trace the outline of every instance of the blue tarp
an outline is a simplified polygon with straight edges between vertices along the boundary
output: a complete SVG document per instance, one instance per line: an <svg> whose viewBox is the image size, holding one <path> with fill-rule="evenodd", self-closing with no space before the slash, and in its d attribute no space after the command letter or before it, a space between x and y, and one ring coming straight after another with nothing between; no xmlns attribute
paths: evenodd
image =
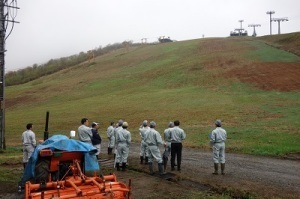
<svg viewBox="0 0 300 199"><path fill-rule="evenodd" d="M57 150L70 151L79 151L84 153L85 166L85 170L86 172L90 172L99 171L100 169L95 153L97 152L97 149L90 144L85 143L77 140L71 139L64 135L54 135L41 144L37 146L35 150L30 158L23 175L21 180L21 184L25 185L25 182L35 177L35 167L38 159L39 151L43 149L49 148L53 151Z"/></svg>

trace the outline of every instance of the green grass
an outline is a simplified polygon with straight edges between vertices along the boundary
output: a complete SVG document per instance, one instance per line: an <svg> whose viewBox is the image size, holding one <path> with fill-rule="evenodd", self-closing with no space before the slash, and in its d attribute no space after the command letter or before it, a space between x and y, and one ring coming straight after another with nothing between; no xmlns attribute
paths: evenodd
<svg viewBox="0 0 300 199"><path fill-rule="evenodd" d="M20 178L23 172L22 159L23 154L21 150L23 148L19 147L7 147L7 149L2 151L0 151L0 174L1 172L0 178L0 182L1 184L5 182L5 184L12 184L13 188L11 189L17 190L17 184L16 182L20 181Z"/></svg>
<svg viewBox="0 0 300 199"><path fill-rule="evenodd" d="M247 43L251 44L250 45L255 47L257 49L255 50L250 52L249 55L251 57L258 60L265 62L279 62L277 61L284 62L295 62L300 61L300 57L296 55L291 53L277 48L273 48L268 45L264 42L258 41L252 41Z"/></svg>
<svg viewBox="0 0 300 199"><path fill-rule="evenodd" d="M49 129L50 135L57 134L69 134L70 130L77 130L82 117L88 117L90 121L97 121L101 123L100 132L104 140L109 121L123 119L127 121L134 141L139 141L138 127L144 119L157 121L157 130L162 134L170 121L177 119L181 120L181 127L187 132L186 146L208 149L208 135L214 127L213 123L216 118L222 119L229 138L227 144L228 149L235 152L262 155L283 155L290 152L299 152L299 129L300 95L298 91L290 92L264 91L258 89L251 85L237 81L224 75L226 71L231 68L249 65L255 60L263 62L285 61L290 62L299 62L300 58L293 54L274 48L259 41L251 39L245 40L238 38L220 38L216 39L203 39L157 45L143 46L131 49L127 54L120 50L96 58L93 64L84 63L21 85L6 87L6 145L12 147L21 145L21 134L24 130L27 123L32 122L38 140L43 138L46 111L50 111L50 118Z"/></svg>

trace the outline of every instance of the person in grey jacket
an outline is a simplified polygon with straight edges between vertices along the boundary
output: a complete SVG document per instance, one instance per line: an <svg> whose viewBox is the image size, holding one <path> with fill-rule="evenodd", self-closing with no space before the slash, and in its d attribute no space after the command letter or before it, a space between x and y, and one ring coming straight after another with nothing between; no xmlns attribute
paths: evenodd
<svg viewBox="0 0 300 199"><path fill-rule="evenodd" d="M221 120L216 120L215 123L216 128L210 133L210 143L212 144L213 150L214 171L213 174L218 175L218 168L219 162L221 165L221 174L224 175L225 173L225 142L227 138L227 134L225 130L221 127L222 125L222 124Z"/></svg>
<svg viewBox="0 0 300 199"><path fill-rule="evenodd" d="M174 125L174 122L169 122L167 130L166 128L164 132L164 136L165 146L166 144L165 150L163 154L163 160L164 168L164 172L166 172L166 170L168 159L170 155L171 151L171 133L173 129Z"/></svg>
<svg viewBox="0 0 300 199"><path fill-rule="evenodd" d="M117 148L118 148L117 144L118 144L116 141L116 136L119 131L123 129L122 127L123 123L123 120L120 119L118 122L118 123L115 129L114 130L115 145L114 148L115 148L114 151L114 155L115 163L118 157L118 152ZM116 166L115 164L114 166Z"/></svg>
<svg viewBox="0 0 300 199"><path fill-rule="evenodd" d="M110 126L107 129L108 145L108 155L111 155L112 153L112 151L115 145L115 141L114 130L114 122L112 122L114 121L110 122Z"/></svg>
<svg viewBox="0 0 300 199"><path fill-rule="evenodd" d="M144 158L145 160L145 164L148 164L148 151L147 149L148 147L145 141L144 140L149 129L148 125L148 121L146 120L145 119L139 129L140 134L141 138L140 156L140 164L143 164Z"/></svg>
<svg viewBox="0 0 300 199"><path fill-rule="evenodd" d="M182 148L182 142L186 137L186 135L183 129L179 128L180 123L177 119L175 122L174 120L174 126L175 126L171 132L171 137L170 135L171 141L171 170L173 171L175 170L174 165L175 167L175 159L177 155L177 170L180 171L181 171L181 166Z"/></svg>
<svg viewBox="0 0 300 199"><path fill-rule="evenodd" d="M90 127L89 126L89 122L87 118L82 118L81 122L81 126L79 126L78 131L78 137L80 141L91 144L92 146L92 142L91 140L93 135Z"/></svg>
<svg viewBox="0 0 300 199"><path fill-rule="evenodd" d="M163 173L163 161L161 155L160 149L159 148L159 144L164 145L164 143L159 132L155 130L156 124L154 121L151 121L150 124L150 128L146 134L145 141L147 143L148 147L149 162L148 162L150 174L153 175L154 175L153 166L153 159L156 159L157 163L158 161L159 174L162 175Z"/></svg>
<svg viewBox="0 0 300 199"><path fill-rule="evenodd" d="M126 169L126 165L129 153L129 147L131 143L131 133L127 130L128 126L128 124L127 122L123 122L122 125L122 129L116 132L116 140L117 152L118 156L116 158L116 167L119 172L120 168L120 163L122 163L122 171L125 171Z"/></svg>
<svg viewBox="0 0 300 199"><path fill-rule="evenodd" d="M34 124L30 123L26 125L26 129L28 129L22 133L22 137L23 151L23 164L24 170L26 166L29 160L29 159L34 151L34 150L36 146L36 142L35 133L31 130L33 129L33 125Z"/></svg>

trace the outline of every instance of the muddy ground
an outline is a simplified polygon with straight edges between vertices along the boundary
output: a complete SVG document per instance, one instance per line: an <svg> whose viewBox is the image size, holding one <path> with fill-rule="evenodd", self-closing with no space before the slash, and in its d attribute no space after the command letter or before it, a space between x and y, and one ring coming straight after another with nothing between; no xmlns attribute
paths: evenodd
<svg viewBox="0 0 300 199"><path fill-rule="evenodd" d="M172 172L177 176L172 178L172 182L165 182L162 187L158 186L163 190L156 190L154 186L150 189L136 191L137 196L148 191L151 193L157 193L160 198L169 198L164 196L175 192L178 197L173 196L170 198L183 198L182 194L187 194L199 191L203 191L207 193L219 194L226 193L232 196L232 198L254 197L261 198L299 198L300 192L300 176L299 172L300 166L300 154L292 154L285 159L280 159L238 154L227 153L226 158L226 175L212 175L213 167L212 155L210 151L200 151L199 149L187 148L183 148L183 153L182 168L181 172ZM147 166L139 165L138 158L139 154L138 145L134 144L131 148L131 157L136 157L129 162L134 164L134 168L141 171L148 172ZM201 198L192 194L186 198ZM146 176L145 185L149 179L154 177ZM179 186L174 190L169 190L175 186ZM159 184L162 180L156 177ZM170 163L168 169L170 173ZM222 197L220 194L216 196Z"/></svg>
<svg viewBox="0 0 300 199"><path fill-rule="evenodd" d="M170 172L170 164L168 164L168 174L162 178L158 175L152 176L148 174L148 166L139 164L139 143L133 143L130 150L130 156L128 170L125 172L117 171L112 168L112 160L106 160L108 155L102 154L102 173L106 175L113 172L117 175L118 181L128 184L130 178L132 181L132 194L133 198L222 198L226 196L232 198L299 198L300 192L300 176L299 172L300 168L300 154L292 154L285 159L270 158L247 155L226 153L226 175L212 175L213 168L213 164L210 151L203 151L196 149L183 147L183 153L182 168L181 172L176 171ZM16 186L11 184L2 183L0 186L0 198L22 198L22 195L16 193ZM103 146L103 153L107 151ZM20 164L18 169L22 169ZM155 167L156 172L159 170Z"/></svg>
<svg viewBox="0 0 300 199"><path fill-rule="evenodd" d="M246 67L235 68L226 73L228 76L238 78L242 82L249 83L263 90L274 90L283 92L294 91L300 91L300 77L299 79L300 71L300 62L267 62L265 63L255 63L250 66Z"/></svg>

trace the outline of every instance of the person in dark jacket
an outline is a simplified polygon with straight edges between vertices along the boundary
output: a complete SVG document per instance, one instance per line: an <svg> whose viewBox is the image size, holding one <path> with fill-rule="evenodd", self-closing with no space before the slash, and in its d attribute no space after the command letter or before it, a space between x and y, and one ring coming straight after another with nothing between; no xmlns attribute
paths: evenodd
<svg viewBox="0 0 300 199"><path fill-rule="evenodd" d="M92 143L95 148L97 148L97 152L96 155L97 159L99 159L99 155L101 151L101 141L102 141L101 137L98 132L99 127L99 123L93 122L92 124L92 128L91 130L93 135L92 136Z"/></svg>

